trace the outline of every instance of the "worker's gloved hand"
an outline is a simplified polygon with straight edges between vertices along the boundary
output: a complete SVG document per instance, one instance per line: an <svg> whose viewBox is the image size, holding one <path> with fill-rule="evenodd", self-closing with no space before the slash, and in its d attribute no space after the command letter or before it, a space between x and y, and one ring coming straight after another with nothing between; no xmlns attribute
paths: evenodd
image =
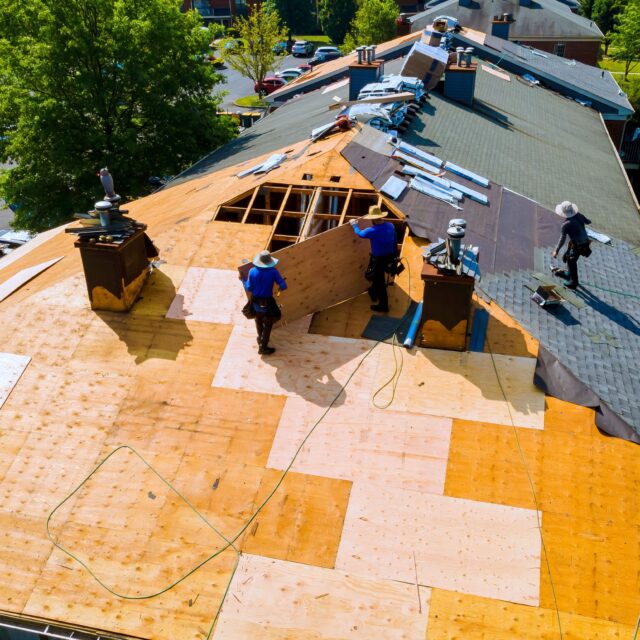
<svg viewBox="0 0 640 640"><path fill-rule="evenodd" d="M557 251L553 251L552 254L552 258L556 259L557 257Z"/></svg>
<svg viewBox="0 0 640 640"><path fill-rule="evenodd" d="M357 223L357 219L352 219L348 222L353 226L355 226Z"/></svg>

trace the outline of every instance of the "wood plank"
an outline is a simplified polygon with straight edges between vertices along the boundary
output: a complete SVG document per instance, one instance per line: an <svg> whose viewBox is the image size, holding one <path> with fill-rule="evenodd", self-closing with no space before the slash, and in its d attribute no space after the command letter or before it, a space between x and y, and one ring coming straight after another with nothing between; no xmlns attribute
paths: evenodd
<svg viewBox="0 0 640 640"><path fill-rule="evenodd" d="M400 411L407 411L511 425L513 420L517 426L539 429L544 427L544 394L533 385L535 359L496 355L492 358L489 354L467 352L463 353L430 349L417 349L403 357L403 370L390 408ZM375 389L389 379L395 370L394 354L391 345L381 344L379 348L380 354L380 363L376 378ZM386 402L390 397L390 390L378 396L378 403ZM500 385L494 367L494 363L499 375Z"/></svg>
<svg viewBox="0 0 640 640"><path fill-rule="evenodd" d="M266 640L333 640L350 637L354 640L421 638L425 637L430 589L420 589L420 605L414 586L389 581L373 580L349 575L342 572L275 560L270 560L254 555L243 555L235 575L215 632L216 640L233 640L241 638L260 638Z"/></svg>
<svg viewBox="0 0 640 640"><path fill-rule="evenodd" d="M0 302L34 278L61 260L63 256L23 269L0 284Z"/></svg>
<svg viewBox="0 0 640 640"><path fill-rule="evenodd" d="M536 608L433 588L430 602L428 632L428 640L449 640L453 638L464 638L468 640L512 640L516 638L527 638L533 640L557 640L560 636L556 611L552 608ZM601 640L630 640L633 636L633 627L623 625L605 620L581 616L561 611L562 637L568 640L578 640L587 638Z"/></svg>
<svg viewBox="0 0 640 640"><path fill-rule="evenodd" d="M321 476L443 494L451 425L451 419L381 410L347 404L332 409L319 425L296 459L292 470ZM286 403L269 457L268 467L284 469L290 464L302 442L322 414L321 409L299 398L289 397Z"/></svg>
<svg viewBox="0 0 640 640"><path fill-rule="evenodd" d="M180 320L187 319L194 321L227 324L231 324L243 318L241 310L246 303L247 299L244 289L236 271L195 267L189 267L172 303L167 312L166 317Z"/></svg>
<svg viewBox="0 0 640 640"><path fill-rule="evenodd" d="M31 360L30 356L19 355L8 353L0 352L0 409L4 404L9 396Z"/></svg>
<svg viewBox="0 0 640 640"><path fill-rule="evenodd" d="M259 192L261 187L257 186L254 190L250 200L245 210L242 218L241 223L242 224L246 223L247 219L252 208L256 198Z"/></svg>
<svg viewBox="0 0 640 640"><path fill-rule="evenodd" d="M286 205L292 189L292 185L289 185L287 188L280 207L273 222L272 228L265 245L266 247L270 247L272 241L278 225L286 208Z"/></svg>
<svg viewBox="0 0 640 640"><path fill-rule="evenodd" d="M539 601L541 544L534 511L452 498L408 490L354 483L336 564L337 569L372 578L397 580L409 583L415 582L414 553L419 584L536 606Z"/></svg>

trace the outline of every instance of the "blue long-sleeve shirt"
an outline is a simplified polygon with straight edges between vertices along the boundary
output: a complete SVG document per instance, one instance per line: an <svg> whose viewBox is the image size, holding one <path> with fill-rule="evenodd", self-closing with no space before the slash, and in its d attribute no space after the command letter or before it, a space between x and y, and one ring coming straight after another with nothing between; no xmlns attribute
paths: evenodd
<svg viewBox="0 0 640 640"><path fill-rule="evenodd" d="M357 225L353 225L354 232L360 237L369 239L371 244L371 251L372 255L377 256L395 255L397 251L397 245L395 228L393 224L389 222L384 223L371 226L361 231Z"/></svg>
<svg viewBox="0 0 640 640"><path fill-rule="evenodd" d="M591 224L591 221L582 214L578 213L569 218L562 224L561 231L561 236L555 249L556 253L560 251L566 240L567 236L575 245L586 243L589 239L584 225Z"/></svg>
<svg viewBox="0 0 640 640"><path fill-rule="evenodd" d="M259 268L254 266L249 272L247 280L243 282L245 289L251 292L254 297L271 297L273 294L273 287L276 282L282 291L287 288L287 284L275 267Z"/></svg>

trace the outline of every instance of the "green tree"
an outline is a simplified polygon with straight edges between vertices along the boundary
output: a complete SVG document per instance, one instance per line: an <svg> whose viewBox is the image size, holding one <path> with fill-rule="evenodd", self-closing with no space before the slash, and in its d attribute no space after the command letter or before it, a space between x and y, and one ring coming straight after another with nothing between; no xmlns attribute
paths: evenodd
<svg viewBox="0 0 640 640"><path fill-rule="evenodd" d="M615 29L612 38L612 43L616 50L614 55L614 59L623 61L625 65L624 80L626 80L630 71L640 62L640 0L630 0L626 6L619 19L619 23Z"/></svg>
<svg viewBox="0 0 640 640"><path fill-rule="evenodd" d="M265 4L260 7L256 7L248 18L238 18L235 24L239 36L245 43L244 47L236 46L226 51L224 56L229 65L246 77L260 83L268 72L275 69L277 62L277 56L273 49L274 45L285 38L284 30L280 26L280 18L277 12L271 7Z"/></svg>
<svg viewBox="0 0 640 640"><path fill-rule="evenodd" d="M616 19L623 10L625 5L625 0L594 0L592 10L591 17L596 23L604 35L604 53L608 56L608 50L612 37Z"/></svg>
<svg viewBox="0 0 640 640"><path fill-rule="evenodd" d="M18 166L0 175L0 197L17 206L15 225L36 231L67 221L74 211L85 211L103 194L95 172L106 164L114 176L117 190L123 197L136 197L148 192L148 176L174 174L234 136L236 130L230 118L216 114L221 97L213 91L223 78L203 61L212 37L195 12L181 13L177 0L3 0L0 9L0 161L14 160Z"/></svg>
<svg viewBox="0 0 640 640"><path fill-rule="evenodd" d="M357 8L357 4L356 0L320 0L319 5L319 18L322 29L325 34L330 37L332 41L339 44L343 43L349 29L349 26L354 19Z"/></svg>
<svg viewBox="0 0 640 640"><path fill-rule="evenodd" d="M291 42L293 34L306 34L314 28L316 23L314 9L314 4L309 0L266 0L267 7L276 11L286 26L287 30L287 39Z"/></svg>
<svg viewBox="0 0 640 640"><path fill-rule="evenodd" d="M580 15L589 19L593 18L592 17L592 12L594 4L594 0L580 0Z"/></svg>
<svg viewBox="0 0 640 640"><path fill-rule="evenodd" d="M364 45L378 44L394 38L396 34L396 20L400 13L396 0L358 0L358 7L355 17L350 26L350 32L347 36L343 46L344 50L351 50L357 46Z"/></svg>

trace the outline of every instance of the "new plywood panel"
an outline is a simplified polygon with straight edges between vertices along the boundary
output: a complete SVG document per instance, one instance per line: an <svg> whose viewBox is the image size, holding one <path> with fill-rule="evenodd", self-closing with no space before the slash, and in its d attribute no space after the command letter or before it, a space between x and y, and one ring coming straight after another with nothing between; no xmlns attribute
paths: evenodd
<svg viewBox="0 0 640 640"><path fill-rule="evenodd" d="M489 354L467 352L463 353L430 349L417 349L410 352L403 352L403 367L395 396L390 408L400 411L409 411L510 425L514 422L518 426L540 429L544 427L544 394L533 385L535 359L496 355L492 358ZM375 389L391 377L396 367L392 345L381 344L379 348L380 358ZM386 402L390 397L390 390L379 395L378 402Z"/></svg>
<svg viewBox="0 0 640 640"><path fill-rule="evenodd" d="M536 606L539 601L540 563L540 539L534 511L457 499L412 491L354 483L336 564L337 569L373 578L398 580L410 583L415 581L414 554L417 567L418 582L422 585L442 588Z"/></svg>
<svg viewBox="0 0 640 640"><path fill-rule="evenodd" d="M31 356L26 356L0 352L0 408L2 407L27 366L31 360Z"/></svg>
<svg viewBox="0 0 640 640"><path fill-rule="evenodd" d="M542 521L543 531L559 608L563 611L611 621L627 625L635 625L640 609L640 526L631 524L627 525L615 522L579 519L570 515L544 513ZM541 578L540 604L547 608L554 608L554 599L548 575L543 570Z"/></svg>
<svg viewBox="0 0 640 640"><path fill-rule="evenodd" d="M296 458L293 469L305 473L442 494L446 471L451 425L450 419L375 409L362 406L343 405L331 410L317 427ZM322 413L321 409L299 398L292 397L287 400L269 457L268 466L278 469L285 469L294 457L297 450Z"/></svg>
<svg viewBox="0 0 640 640"><path fill-rule="evenodd" d="M242 307L246 304L247 298L242 285L239 279L237 271L191 267L187 271L180 287L167 313L167 318L180 319L187 319L194 321L228 324L232 324L244 318L241 313Z"/></svg>
<svg viewBox="0 0 640 640"><path fill-rule="evenodd" d="M371 349L371 343L363 340L353 340L295 333L282 329L275 329L270 343L277 348L276 353L267 357L262 357L257 353L255 329L236 325L233 329L211 386L248 390L257 392L299 396L312 403L326 407L337 397L335 404L339 405L355 396L368 397L369 389L376 365L377 351L372 352L363 362L349 384L346 394L340 394L341 389L367 352Z"/></svg>
<svg viewBox="0 0 640 640"><path fill-rule="evenodd" d="M421 588L419 604L415 586L390 581L369 579L349 575L343 572L268 559L253 555L243 555L235 575L214 634L215 640L235 640L247 638L266 640L331 640L346 638L357 640L384 638L389 640L424 639L428 613L429 589Z"/></svg>
<svg viewBox="0 0 640 640"><path fill-rule="evenodd" d="M560 634L556 611L552 609L531 607L433 588L430 605L428 631L428 640L450 640L454 638L463 638L467 640L513 640L517 638L526 638L532 640L559 640ZM633 636L633 627L602 620L567 613L561 611L559 615L562 629L562 637L566 640L630 640Z"/></svg>
<svg viewBox="0 0 640 640"><path fill-rule="evenodd" d="M287 282L288 288L282 292L278 301L281 307L284 322L289 322L321 310L358 295L367 289L370 283L363 276L369 260L370 242L357 237L350 225L343 225L276 252L274 254L280 261L277 268Z"/></svg>
<svg viewBox="0 0 640 640"><path fill-rule="evenodd" d="M251 260L255 255L266 247L271 233L271 225L244 224L216 221L205 225L198 248L191 260L191 265L195 267L202 267L234 270L243 259Z"/></svg>
<svg viewBox="0 0 640 640"><path fill-rule="evenodd" d="M527 473L531 476L540 509L546 513L568 514L580 520L593 520L626 526L630 524L640 525L640 465L637 458L637 445L596 433L587 436L569 431L535 431L519 428L516 435L513 428L485 423L454 420L448 466L445 493L452 496L522 507L533 508L534 501ZM623 475L616 471L621 467L627 469Z"/></svg>

